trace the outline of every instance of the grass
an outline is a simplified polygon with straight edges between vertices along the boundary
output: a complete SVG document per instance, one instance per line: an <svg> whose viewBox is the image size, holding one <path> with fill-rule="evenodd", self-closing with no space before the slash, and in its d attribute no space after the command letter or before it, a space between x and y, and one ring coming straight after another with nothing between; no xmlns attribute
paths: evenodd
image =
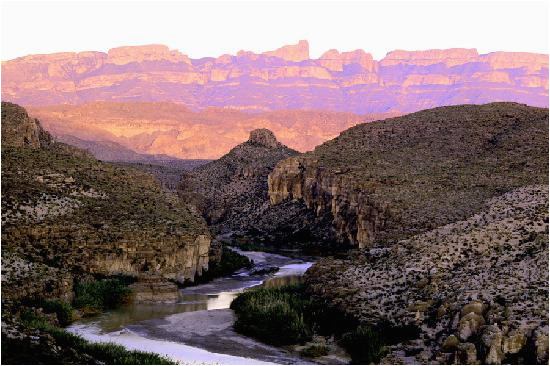
<svg viewBox="0 0 550 366"><path fill-rule="evenodd" d="M277 288L257 288L246 292L240 295L232 302L231 307L236 313L237 317L234 327L238 332L255 337L267 343L275 345L284 345L300 343L310 340L313 334L313 327L308 318L308 311L312 306L311 302L303 297L299 286L288 286Z"/></svg>
<svg viewBox="0 0 550 366"><path fill-rule="evenodd" d="M367 326L359 326L357 329L351 332L344 334L340 342L350 355L352 359L352 364L369 364L378 363L383 356L387 353L387 348L385 347L385 343L379 333L372 328Z"/></svg>
<svg viewBox="0 0 550 366"><path fill-rule="evenodd" d="M36 315L31 310L25 310L21 315L21 319L22 323L25 327L41 331L50 335L53 339L58 347L64 351L53 354L40 352L38 356L22 352L29 345L12 340L6 342L2 341L2 363L23 363L17 361L29 361L29 363L91 363L89 357L102 363L107 364L176 364L166 358L154 353L138 351L130 351L119 345L111 343L92 343L87 341L81 337L68 332L63 329L53 326L45 319ZM36 361L33 357L39 357Z"/></svg>
<svg viewBox="0 0 550 366"><path fill-rule="evenodd" d="M45 313L55 313L59 322L60 326L67 326L72 322L73 318L72 313L74 308L68 303L57 299L55 300L40 300L37 305L43 309Z"/></svg>

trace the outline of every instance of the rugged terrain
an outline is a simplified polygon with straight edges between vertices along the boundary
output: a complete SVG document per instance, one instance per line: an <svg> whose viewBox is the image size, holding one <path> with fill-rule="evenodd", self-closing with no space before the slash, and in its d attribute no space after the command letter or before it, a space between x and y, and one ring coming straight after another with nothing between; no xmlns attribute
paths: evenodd
<svg viewBox="0 0 550 366"><path fill-rule="evenodd" d="M274 245L291 237L303 243L310 239L316 217L302 204L294 202L276 207L270 205L267 193L267 175L279 161L298 154L298 152L287 147L278 141L273 133L265 128L252 131L247 141L233 148L230 152L219 159L184 173L178 191L186 201L194 202L199 211L203 214L213 231L226 239Z"/></svg>
<svg viewBox="0 0 550 366"><path fill-rule="evenodd" d="M485 209L463 220L448 224L398 242L390 247L373 248L350 260L320 260L307 274L306 281L309 288L314 294L368 324L388 323L395 325L413 325L419 328L419 335L410 340L391 347L383 362L392 364L431 363L491 364L512 363L548 363L548 185L519 188L488 201Z"/></svg>
<svg viewBox="0 0 550 366"><path fill-rule="evenodd" d="M71 299L73 279L93 275L158 276L159 280L179 282L191 281L209 266L210 233L204 220L176 196L164 190L152 175L133 168L124 168L99 161L84 151L54 141L24 109L16 105L2 102L2 298L3 304L31 297Z"/></svg>
<svg viewBox="0 0 550 366"><path fill-rule="evenodd" d="M293 109L316 109L352 112L361 114L394 111L404 113L445 105L499 101L513 101L548 107L548 55L516 52L495 52L481 55L474 49L458 49L411 51L396 50L388 53L382 60L374 60L370 54L362 50L347 52L329 50L317 59L310 58L308 41L301 41L297 44L259 54L243 51L230 55L192 59L178 51L162 45L135 46L114 48L106 52L69 52L44 55L31 55L2 62L2 95L3 99L25 105L79 104L92 101L173 101L194 109L200 109L210 106L258 111Z"/></svg>
<svg viewBox="0 0 550 366"><path fill-rule="evenodd" d="M480 106L471 105L436 108L382 121L367 123L348 129L336 138L317 147L314 151L281 161L268 176L270 202L275 205L289 201L304 202L316 215L330 220L338 242L364 248L389 245L399 239L430 230L449 223L465 219L484 208L486 200L515 188L528 185L547 184L548 174L548 110L511 103L494 103Z"/></svg>

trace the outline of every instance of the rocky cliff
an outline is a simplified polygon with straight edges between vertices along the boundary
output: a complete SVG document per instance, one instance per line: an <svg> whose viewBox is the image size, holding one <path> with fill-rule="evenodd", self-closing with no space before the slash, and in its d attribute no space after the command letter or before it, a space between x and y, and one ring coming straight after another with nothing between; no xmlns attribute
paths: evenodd
<svg viewBox="0 0 550 366"><path fill-rule="evenodd" d="M359 125L344 132L338 137L321 145L312 152L280 161L268 177L268 190L271 204L276 205L286 201L301 201L318 216L331 221L338 242L351 244L360 248L384 245L395 240L465 218L481 209L485 200L513 188L531 184L545 184L547 168L548 110L510 103L495 103L481 106L460 106L436 108L382 121Z"/></svg>
<svg viewBox="0 0 550 366"><path fill-rule="evenodd" d="M130 168L123 168L98 161L84 151L53 141L36 120L29 117L24 109L16 105L2 102L2 258L3 264L2 289L3 301L14 300L32 295L44 288L43 297L67 297L71 289L72 278L88 275L124 275L139 276L145 273L182 283L191 280L208 268L210 236L204 220L176 197L162 189L152 175ZM37 276L36 271L44 275Z"/></svg>
<svg viewBox="0 0 550 366"><path fill-rule="evenodd" d="M242 51L235 55L191 59L178 51L162 45L121 47L102 52L61 53L45 55L31 55L2 62L2 95L4 99L24 105L79 104L92 101L172 101L197 109L214 106L256 111L290 109L316 109L362 113L376 113L392 111L404 113L445 105L499 101L514 101L536 106L548 106L548 55L516 52L495 52L481 55L474 49L456 49L413 51L398 50L390 52L381 60L374 60L370 54L360 49L351 52L327 51L318 59L310 59L308 41L301 41L295 45L290 45L260 54Z"/></svg>

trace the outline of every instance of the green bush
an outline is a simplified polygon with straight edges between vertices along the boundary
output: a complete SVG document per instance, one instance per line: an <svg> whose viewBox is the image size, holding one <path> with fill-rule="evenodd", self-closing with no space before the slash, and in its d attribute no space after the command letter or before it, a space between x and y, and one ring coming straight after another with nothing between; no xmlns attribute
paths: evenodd
<svg viewBox="0 0 550 366"><path fill-rule="evenodd" d="M342 336L341 343L342 345L351 356L353 364L368 364L379 363L380 359L386 354L387 350L382 339L377 331L368 326L360 325L362 326L357 327L355 331L347 333Z"/></svg>
<svg viewBox="0 0 550 366"><path fill-rule="evenodd" d="M72 316L73 308L69 303L58 300L41 300L40 305L43 309L45 313L56 313L58 321L61 326L66 326L72 322Z"/></svg>
<svg viewBox="0 0 550 366"><path fill-rule="evenodd" d="M78 283L75 287L75 297L73 304L75 308L84 308L98 311L115 308L128 301L131 294L131 289L122 281L118 279L104 279L98 281L84 282Z"/></svg>
<svg viewBox="0 0 550 366"><path fill-rule="evenodd" d="M305 342L311 339L314 326L312 322L311 310L313 310L313 302L303 296L300 285L294 285L275 288L256 288L239 295L231 304L231 308L235 311L237 318L234 327L238 332L255 337L267 343L275 345L285 345Z"/></svg>

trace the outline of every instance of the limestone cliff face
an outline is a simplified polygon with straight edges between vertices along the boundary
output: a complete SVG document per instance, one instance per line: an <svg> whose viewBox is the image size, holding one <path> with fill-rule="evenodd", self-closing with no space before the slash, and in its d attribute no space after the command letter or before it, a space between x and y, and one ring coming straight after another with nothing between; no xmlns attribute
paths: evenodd
<svg viewBox="0 0 550 366"><path fill-rule="evenodd" d="M319 217L327 215L331 217L337 241L361 248L370 247L373 243L376 232L384 227L388 211L387 206L381 206L374 203L369 197L369 191L361 189L359 183L352 178L340 175L341 171L332 171L319 166L316 159L300 157L294 157L281 161L268 176L268 192L271 205L276 205L286 200L296 200L301 201Z"/></svg>

